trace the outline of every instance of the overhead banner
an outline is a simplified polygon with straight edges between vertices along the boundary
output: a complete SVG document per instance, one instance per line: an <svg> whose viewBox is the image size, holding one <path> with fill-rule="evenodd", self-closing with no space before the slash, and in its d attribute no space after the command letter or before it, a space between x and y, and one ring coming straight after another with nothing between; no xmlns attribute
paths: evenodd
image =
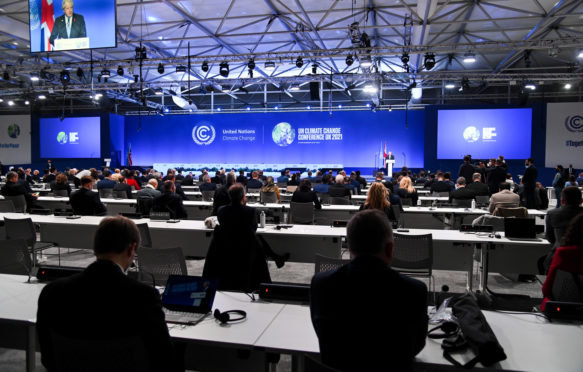
<svg viewBox="0 0 583 372"><path fill-rule="evenodd" d="M30 115L4 115L0 117L0 160L3 165L27 164L31 164L31 119Z"/></svg>
<svg viewBox="0 0 583 372"><path fill-rule="evenodd" d="M559 164L565 166L572 164L574 168L583 168L583 103L551 103L547 105L546 151L545 162L545 167L554 167Z"/></svg>

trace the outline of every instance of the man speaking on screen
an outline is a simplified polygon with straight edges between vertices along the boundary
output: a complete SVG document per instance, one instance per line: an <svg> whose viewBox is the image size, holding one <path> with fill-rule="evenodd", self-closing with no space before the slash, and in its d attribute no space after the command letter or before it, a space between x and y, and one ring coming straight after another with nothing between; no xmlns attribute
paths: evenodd
<svg viewBox="0 0 583 372"><path fill-rule="evenodd" d="M62 7L64 14L56 18L49 40L50 44L54 46L55 39L61 38L65 39L80 38L86 37L86 28L84 18L82 15L73 13L73 0L62 0Z"/></svg>

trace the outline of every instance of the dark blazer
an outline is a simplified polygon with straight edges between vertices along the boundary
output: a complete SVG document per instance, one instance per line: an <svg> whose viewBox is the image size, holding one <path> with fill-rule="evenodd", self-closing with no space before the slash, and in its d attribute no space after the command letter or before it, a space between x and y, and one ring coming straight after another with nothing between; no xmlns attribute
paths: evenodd
<svg viewBox="0 0 583 372"><path fill-rule="evenodd" d="M217 189L217 185L211 182L204 182L199 185L199 190L202 191L213 191Z"/></svg>
<svg viewBox="0 0 583 372"><path fill-rule="evenodd" d="M128 199L132 199L132 190L131 186L125 183L121 183L119 182L115 184L113 188L113 191L124 191L126 194L126 198Z"/></svg>
<svg viewBox="0 0 583 372"><path fill-rule="evenodd" d="M13 196L24 195L26 202L27 206L27 210L31 209L35 204L36 198L29 192L28 192L24 183L19 182L13 183L15 182L6 182L6 184L1 188L1 192L3 196Z"/></svg>
<svg viewBox="0 0 583 372"><path fill-rule="evenodd" d="M248 179L247 177L243 175L239 175L238 177L237 175L236 182L238 183L242 183L240 184L246 185L248 181Z"/></svg>
<svg viewBox="0 0 583 372"><path fill-rule="evenodd" d="M219 187L215 192L213 198L213 207L212 214L210 214L214 216L218 215L218 211L221 206L229 205L230 203L230 197L228 193L228 188L231 186L224 185L226 186Z"/></svg>
<svg viewBox="0 0 583 372"><path fill-rule="evenodd" d="M490 171L487 175L487 181L490 192L492 194L499 192L499 184L506 181L506 170L502 167L497 166Z"/></svg>
<svg viewBox="0 0 583 372"><path fill-rule="evenodd" d="M399 188L396 193L401 199L412 199L412 204L414 207L417 203L418 198L418 194L416 190L414 192L410 193L408 193L406 189L403 189Z"/></svg>
<svg viewBox="0 0 583 372"><path fill-rule="evenodd" d="M465 162L459 167L458 177L464 177L466 181L466 185L472 183L472 177L474 172L475 174L475 167L470 163L465 163Z"/></svg>
<svg viewBox="0 0 583 372"><path fill-rule="evenodd" d="M55 182L54 182L50 184L51 191L58 190L66 190L68 195L70 195L72 191L70 186L69 183L59 184Z"/></svg>
<svg viewBox="0 0 583 372"><path fill-rule="evenodd" d="M457 189L451 192L449 198L450 203L453 200L451 199L466 200L472 199L476 196L475 195L474 191L465 186Z"/></svg>
<svg viewBox="0 0 583 372"><path fill-rule="evenodd" d="M101 201L98 193L92 191L85 188L81 188L70 195L70 203L73 210L75 214L80 215L105 215L107 211L106 207Z"/></svg>
<svg viewBox="0 0 583 372"><path fill-rule="evenodd" d="M313 202L315 206L316 209L322 209L321 204L318 198L316 193L312 191L303 192L298 189L293 193L291 201L293 202L300 203L309 203Z"/></svg>
<svg viewBox="0 0 583 372"><path fill-rule="evenodd" d="M468 190L472 190L476 196L488 196L490 195L490 191L488 187L489 186L484 183L480 182L474 182L472 183L467 185L466 187Z"/></svg>
<svg viewBox="0 0 583 372"><path fill-rule="evenodd" d="M166 192L155 198L153 202L153 210L159 212L169 212L172 219L187 219L187 212L183 205L183 201L178 195L168 192Z"/></svg>
<svg viewBox="0 0 583 372"><path fill-rule="evenodd" d="M310 306L312 322L319 340L320 352L323 363L343 371L376 371L380 370L409 371L414 357L425 345L428 320L427 313L427 289L425 284L394 271L378 258L371 256L362 256L335 270L318 273L312 278Z"/></svg>
<svg viewBox="0 0 583 372"><path fill-rule="evenodd" d="M106 178L104 178L104 179L97 182L97 189L113 189L117 183L116 181Z"/></svg>
<svg viewBox="0 0 583 372"><path fill-rule="evenodd" d="M84 18L82 15L77 14L73 13L72 18L71 28L70 35L67 35L67 32L65 16L64 14L56 18L54 24L49 40L50 44L54 45L55 39L60 38L68 39L69 38L75 38L86 37L86 28Z"/></svg>
<svg viewBox="0 0 583 372"><path fill-rule="evenodd" d="M527 168L526 169L524 175L522 179L522 182L525 186L525 188L530 189L534 189L536 186L536 181L538 174L537 168L533 165L532 165Z"/></svg>
<svg viewBox="0 0 583 372"><path fill-rule="evenodd" d="M344 184L330 184L328 188L328 193L330 197L338 197L351 196L351 193L349 189L344 186Z"/></svg>
<svg viewBox="0 0 583 372"><path fill-rule="evenodd" d="M251 188L254 189L259 189L263 187L263 183L260 180L256 179L252 179L247 182L247 189Z"/></svg>
<svg viewBox="0 0 583 372"><path fill-rule="evenodd" d="M150 287L126 276L116 264L107 260L97 260L79 274L47 284L43 289L39 297L36 327L41 351L42 364L50 371L56 370L53 352L52 331L72 339L86 338L108 340L137 336L143 341L152 372L173 369L173 351L158 292Z"/></svg>
<svg viewBox="0 0 583 372"><path fill-rule="evenodd" d="M451 192L452 188L451 184L445 181L435 181L431 186L430 188L431 192Z"/></svg>

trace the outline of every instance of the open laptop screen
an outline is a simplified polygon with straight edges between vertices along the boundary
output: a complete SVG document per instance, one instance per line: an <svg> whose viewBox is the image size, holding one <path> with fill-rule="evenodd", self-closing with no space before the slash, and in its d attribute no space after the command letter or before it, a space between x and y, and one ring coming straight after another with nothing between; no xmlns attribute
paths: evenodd
<svg viewBox="0 0 583 372"><path fill-rule="evenodd" d="M504 227L505 237L509 238L524 239L536 239L535 219L531 218L504 218Z"/></svg>
<svg viewBox="0 0 583 372"><path fill-rule="evenodd" d="M192 276L170 275L167 282L165 289L162 295L162 302L163 306L169 309L193 312L205 313L211 310L218 284L218 280Z"/></svg>

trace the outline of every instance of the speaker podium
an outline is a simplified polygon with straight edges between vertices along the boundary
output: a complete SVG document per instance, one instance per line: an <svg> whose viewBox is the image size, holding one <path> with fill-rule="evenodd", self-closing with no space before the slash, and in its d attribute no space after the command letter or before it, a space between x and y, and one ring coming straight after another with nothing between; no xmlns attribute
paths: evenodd
<svg viewBox="0 0 583 372"><path fill-rule="evenodd" d="M55 39L54 48L56 50L66 50L85 49L89 49L89 37L83 37L81 38L76 38L64 39L66 38Z"/></svg>
<svg viewBox="0 0 583 372"><path fill-rule="evenodd" d="M395 160L393 159L386 159L387 176L390 177L394 176L393 175L393 169L395 162Z"/></svg>

